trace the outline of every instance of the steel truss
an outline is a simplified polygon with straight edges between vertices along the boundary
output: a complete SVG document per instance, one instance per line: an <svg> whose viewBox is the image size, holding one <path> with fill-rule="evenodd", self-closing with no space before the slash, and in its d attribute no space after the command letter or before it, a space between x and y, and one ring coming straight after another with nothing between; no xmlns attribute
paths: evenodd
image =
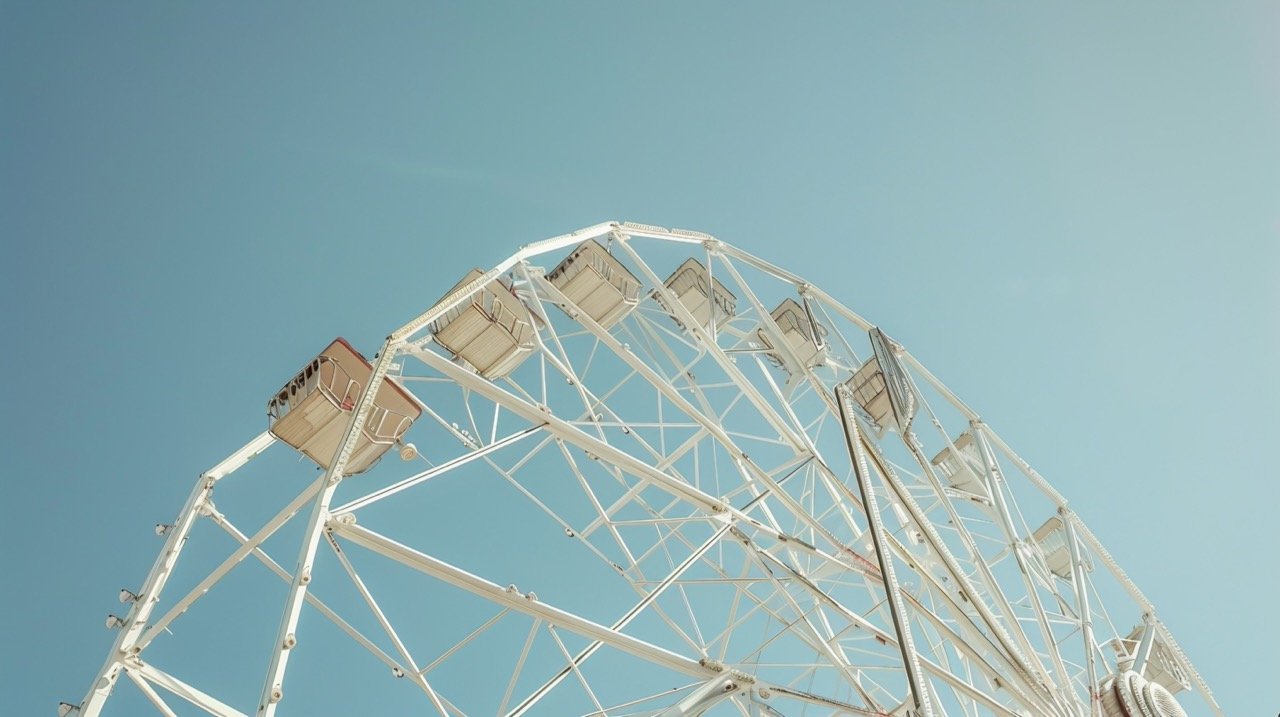
<svg viewBox="0 0 1280 717"><path fill-rule="evenodd" d="M73 712L93 717L121 698L171 716L191 706L212 715L270 715L324 705L325 680L288 674L292 653L307 654L307 635L330 623L341 638L316 638L340 665L382 665L389 682L361 679L369 705L416 705L430 715L566 715L1103 715L1103 683L1121 669L1183 682L1185 709L1222 715L1212 695L1148 600L1052 486L911 355L819 287L706 234L627 223L605 223L527 246L391 334L381 348L330 468L292 485L281 475L259 475L225 488L250 495L265 482L292 486L293 496L227 501L272 512L255 533L244 532L212 498L259 454L290 453L266 432L199 477L125 618L101 670ZM433 340L431 324L500 277L506 277L536 326L532 356L506 378L486 380ZM577 307L547 275L566 251L590 239L598 241L643 284L637 308L607 329ZM422 451L410 464L387 459L365 476L343 474L379 387L391 377L427 407L407 437ZM202 678L217 672L198 637L201 626L235 627L197 616L219 594L238 612L280 615L276 628L253 627L232 662L256 665L253 683L215 689ZM689 255L738 300L735 317L702 321L661 276ZM855 401L848 380L874 356L889 386L893 411L887 419ZM234 548L169 585L202 517ZM805 355L769 306L786 298L803 307L815 358ZM246 561L266 567L262 589L236 582ZM298 551L290 569L271 556L283 546ZM270 472L306 473L297 463Z"/></svg>

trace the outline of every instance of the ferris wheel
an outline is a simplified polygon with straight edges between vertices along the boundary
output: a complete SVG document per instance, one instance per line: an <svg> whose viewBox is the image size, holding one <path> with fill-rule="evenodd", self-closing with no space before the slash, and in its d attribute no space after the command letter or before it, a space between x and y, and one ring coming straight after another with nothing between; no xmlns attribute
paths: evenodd
<svg viewBox="0 0 1280 717"><path fill-rule="evenodd" d="M122 614L107 618L116 639L83 700L59 705L59 715L187 714L240 715L376 713L531 716L1050 715L1064 717L1169 717L1223 712L1153 606L1053 486L901 345L818 286L707 234L631 223L606 223L526 246L490 270L474 269L428 310L391 334L370 360L341 338L311 357L267 401L266 430L202 475L173 521L155 526L165 542L144 581L121 590Z"/></svg>

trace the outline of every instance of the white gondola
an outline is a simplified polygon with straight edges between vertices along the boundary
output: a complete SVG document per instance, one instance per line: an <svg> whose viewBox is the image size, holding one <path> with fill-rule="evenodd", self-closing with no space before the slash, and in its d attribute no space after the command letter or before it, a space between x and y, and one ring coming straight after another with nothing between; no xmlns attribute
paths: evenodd
<svg viewBox="0 0 1280 717"><path fill-rule="evenodd" d="M771 313L772 318L803 368L810 368L821 363L823 356L823 338L826 333L826 329L811 319L810 315L800 303L793 299L789 298L781 302ZM794 373L784 353L776 349L770 339L770 333L762 327L756 331L760 341L769 349L767 356L778 365Z"/></svg>
<svg viewBox="0 0 1280 717"><path fill-rule="evenodd" d="M639 303L641 285L639 280L616 258L595 240L588 240L580 245L546 276L547 280L568 298L577 310L589 316L604 328L610 328L632 311Z"/></svg>
<svg viewBox="0 0 1280 717"><path fill-rule="evenodd" d="M972 434L966 431L958 436L953 442L954 449L949 445L932 458L931 462L952 488L977 496L985 498L989 497L983 477L985 470L982 465L982 460Z"/></svg>
<svg viewBox="0 0 1280 717"><path fill-rule="evenodd" d="M858 404L883 431L894 423L893 409L886 381L877 359L873 357L866 361L846 383Z"/></svg>
<svg viewBox="0 0 1280 717"><path fill-rule="evenodd" d="M1070 579L1072 572L1072 558L1065 527L1061 518L1055 515L1051 517L1033 533L1033 539L1043 555L1049 569L1053 574L1065 579Z"/></svg>
<svg viewBox="0 0 1280 717"><path fill-rule="evenodd" d="M338 337L268 401L269 430L274 436L298 450L323 468L329 468L344 435L351 415L372 372L371 364L343 339ZM388 378L381 385L354 449L343 470L344 474L359 474L371 468L391 446L401 438L422 412L421 404L393 379Z"/></svg>
<svg viewBox="0 0 1280 717"><path fill-rule="evenodd" d="M702 328L709 327L713 321L717 327L721 325L736 315L736 297L720 282L712 277L709 283L706 268L694 258L690 258L679 266L664 282L665 286L694 318ZM655 299L669 311L680 326L684 328L684 322L670 307L666 307L660 293L654 292Z"/></svg>
<svg viewBox="0 0 1280 717"><path fill-rule="evenodd" d="M497 379L508 375L533 353L535 328L527 308L503 280L497 279L476 291L466 300L446 312L432 323L430 329L436 341L487 379ZM485 272L478 268L472 270L446 294L446 298L473 281L483 276Z"/></svg>

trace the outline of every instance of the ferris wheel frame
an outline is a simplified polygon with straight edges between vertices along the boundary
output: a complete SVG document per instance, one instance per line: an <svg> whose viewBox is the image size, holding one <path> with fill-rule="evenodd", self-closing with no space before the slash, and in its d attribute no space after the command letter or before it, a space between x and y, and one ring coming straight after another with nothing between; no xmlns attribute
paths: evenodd
<svg viewBox="0 0 1280 717"><path fill-rule="evenodd" d="M166 543L132 600L113 645L84 699L66 712L98 717L123 675L163 714L175 714L162 692L216 715L243 715L234 707L142 659L145 649L236 567L252 556L288 585L255 713L271 717L282 703L304 604L316 610L397 675L414 683L439 715L465 714L435 683L339 543L359 547L502 609L500 615L445 652L447 660L508 614L534 621L498 712L513 717L526 714L564 682L577 681L601 714L610 709L597 698L583 667L601 649L613 650L693 680L678 690L635 700L635 714L695 715L720 706L748 716L780 713L769 704L810 704L838 714L1001 714L1104 715L1115 673L1142 672L1157 653L1174 663L1213 715L1223 715L1210 690L1147 599L1057 490L908 351L830 295L800 277L706 234L626 222L608 222L531 244L463 284L385 339L353 404L328 467L251 535L241 531L210 499L222 480L280 441L266 431L201 475L175 521L162 527ZM614 505L605 506L569 452L563 458L599 516L585 525L562 518L530 489L525 495L576 540L631 582L639 599L611 623L594 620L433 555L361 524L357 512L476 462L503 473L492 457L529 443L575 450L616 476L625 489ZM386 382L436 381L461 390L468 420L465 428L424 402L424 418L462 444L464 452L339 503L334 501ZM541 361L540 394L452 357L434 339L432 326L508 275L530 314L532 353ZM645 309L675 320L676 329L649 329L644 350L579 308L532 260L605 239L648 290ZM613 413L607 398L617 387L587 386L551 314L566 310L580 335L625 373L658 398L657 435L672 424L660 406L672 406L692 434L678 447L645 445L639 425ZM725 660L733 630L761 616L786 627L787 638L817 655L799 675L832 674L846 698L799 689L796 680L771 680L762 661L756 674ZM698 633L695 609L684 592L689 575L705 570L725 586L733 581L719 555L730 542L741 547L744 567L728 622L720 639L691 638L677 619L659 610L660 601L680 592ZM167 604L161 599L196 522L204 516L239 545L185 594ZM707 318L670 287L632 244L648 240L704 252ZM384 634L380 646L313 593L317 555L328 547ZM1096 560L1136 608L1137 631L1110 628L1119 658L1103 654L1094 616L1104 607L1087 574ZM823 376L755 290L748 269L795 289L800 328L826 362ZM1055 538L1062 543L1057 572L1012 499L1011 472L1054 508ZM738 393L722 415L702 395L678 386L679 372L659 369L658 353L678 368L705 364ZM688 479L673 467L704 443L733 463L723 470L742 482L727 493ZM516 685L536 635L546 631L566 663L520 699ZM725 426L729 411L747 410L792 458L768 468L742 446L758 439ZM645 509L660 535L634 556L615 519L625 504ZM268 555L262 545L297 515L307 515L292 571ZM753 325L748 331L716 319L713 303L722 280L741 292ZM627 630L637 619L654 615L707 655L659 644ZM875 360L888 411L877 421L849 383ZM986 502L948 483L938 458L969 451L971 476ZM564 415L546 401L550 375L568 383L562 391L581 398L582 412ZM967 423L964 447L921 397L927 390ZM918 407L942 433L933 458L912 429ZM870 335L872 353L861 360L837 322ZM609 535L631 563L621 566L589 541L596 534ZM839 437L847 455L819 449L816 425ZM471 412L472 400L493 408L489 435ZM861 610L835 594L856 587L873 606ZM665 552L667 569L660 575L644 573L642 562ZM630 451L606 436L618 429L641 445ZM802 493L782 484L798 474L813 485ZM781 383L763 369L766 358L785 368ZM1065 659L1065 634L1076 634L1077 658ZM762 377L748 377L739 359L762 365ZM881 443L889 433L901 439L896 458ZM843 645L856 630L871 648ZM665 509L646 501L652 493L668 497ZM588 642L573 651L560 632ZM700 534L669 527L697 522ZM793 411L803 399L816 417ZM754 584L771 586L767 597L751 591ZM407 374L409 361L431 375ZM905 587L898 569L920 582ZM499 424L512 419L521 425L499 432ZM989 545L1006 541L995 560ZM850 658L865 649L865 664ZM682 365L681 349L695 357Z"/></svg>

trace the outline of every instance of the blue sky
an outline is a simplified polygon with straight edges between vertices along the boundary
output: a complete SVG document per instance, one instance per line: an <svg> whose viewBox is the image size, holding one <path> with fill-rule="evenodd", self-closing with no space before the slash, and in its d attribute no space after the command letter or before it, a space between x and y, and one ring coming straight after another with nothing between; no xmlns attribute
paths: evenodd
<svg viewBox="0 0 1280 717"><path fill-rule="evenodd" d="M4 3L0 19L0 226L6 391L3 609L11 634L0 671L5 714L51 714L58 699L78 700L110 643L100 624L119 587L141 580L159 544L149 530L177 510L193 477L262 429L261 406L301 357L342 333L369 354L389 331L428 306L470 266L491 266L527 242L614 218L704 230L803 275L884 327L954 389L1059 488L1155 602L1231 715L1276 712L1276 693L1257 679L1277 675L1275 437L1280 434L1280 8L1273 3L982 4L383 4L354 10L334 4L90 6Z"/></svg>

